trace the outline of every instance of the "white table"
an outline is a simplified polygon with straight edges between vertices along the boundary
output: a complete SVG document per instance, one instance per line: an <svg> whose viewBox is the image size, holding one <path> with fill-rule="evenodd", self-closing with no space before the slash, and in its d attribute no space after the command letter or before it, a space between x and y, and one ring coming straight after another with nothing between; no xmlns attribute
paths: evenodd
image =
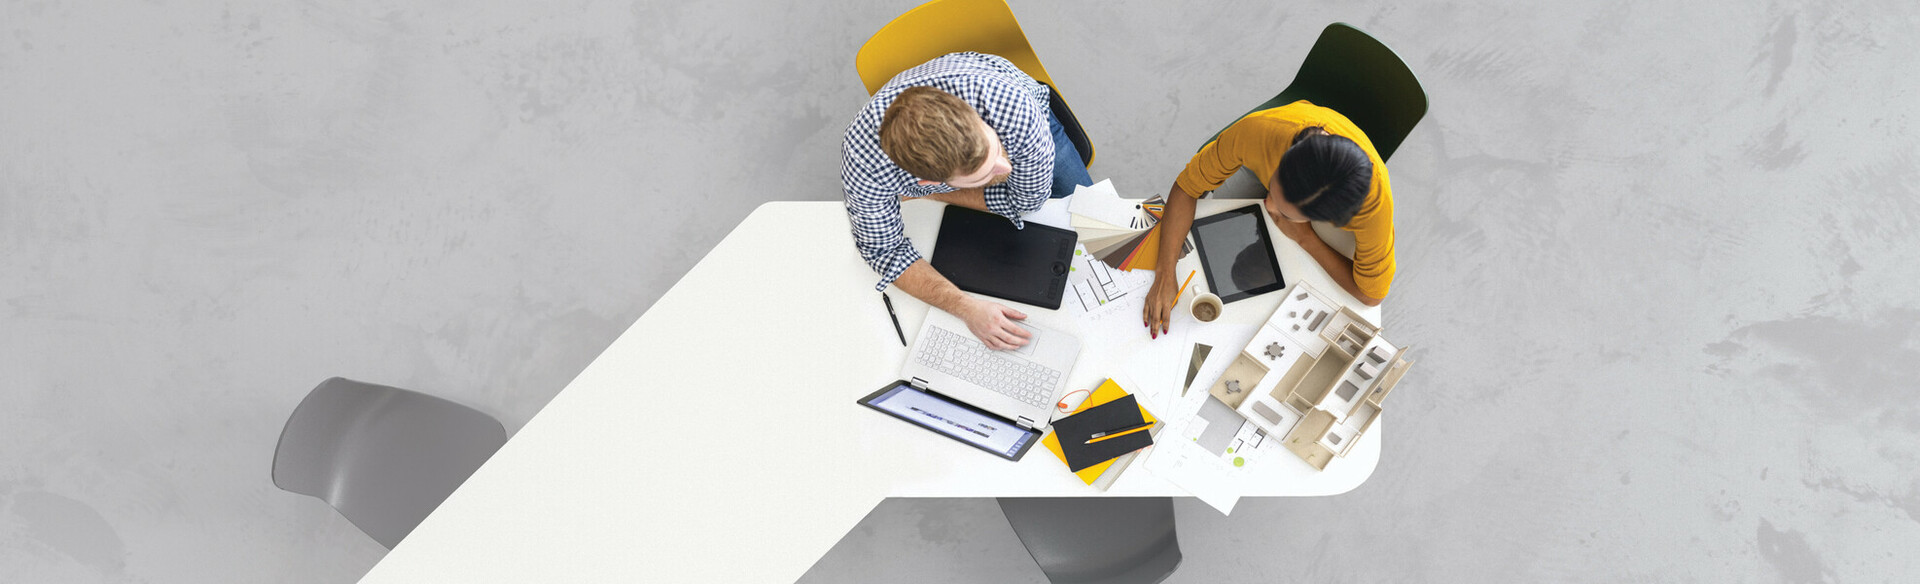
<svg viewBox="0 0 1920 584"><path fill-rule="evenodd" d="M844 207L838 202L783 202L763 204L656 303L361 581L370 583L473 582L785 582L795 580L885 497L1183 496L1187 493L1144 470L1132 469L1105 493L1085 486L1038 446L1018 463L1008 462L857 405L855 400L896 379L906 354L872 285L878 279L853 249ZM1378 462L1382 420L1344 457L1319 473L1294 458L1262 468L1263 478L1244 496L1313 496L1339 494L1362 484ZM1289 282L1302 278L1331 296L1351 301L1301 249L1280 238L1277 253ZM916 201L905 205L909 238L929 253L943 205ZM1271 314L1281 295L1269 294L1228 305L1221 322L1259 323ZM1070 377L1070 387L1092 388L1115 366L1110 357L1085 350ZM910 340L929 307L897 292L893 300ZM1072 331L1069 315L1015 304L1039 322ZM1258 201L1200 201L1201 216ZM1378 323L1378 309L1353 304L1357 312ZM1192 255L1181 261L1180 274L1198 266Z"/></svg>

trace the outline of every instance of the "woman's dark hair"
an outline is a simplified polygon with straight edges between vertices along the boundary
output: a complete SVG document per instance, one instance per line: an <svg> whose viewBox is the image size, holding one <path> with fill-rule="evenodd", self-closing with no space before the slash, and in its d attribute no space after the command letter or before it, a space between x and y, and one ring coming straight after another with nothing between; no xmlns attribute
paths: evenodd
<svg viewBox="0 0 1920 584"><path fill-rule="evenodd" d="M1370 191L1372 164L1366 153L1352 140L1325 132L1322 128L1314 127L1301 130L1287 151L1283 154L1274 178L1287 201L1297 206L1307 218L1344 226L1361 207Z"/></svg>

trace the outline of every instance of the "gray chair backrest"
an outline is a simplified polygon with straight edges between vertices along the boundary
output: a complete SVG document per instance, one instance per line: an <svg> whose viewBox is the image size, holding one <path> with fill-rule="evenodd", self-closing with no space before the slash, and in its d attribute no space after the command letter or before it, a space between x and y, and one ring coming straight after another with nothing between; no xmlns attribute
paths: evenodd
<svg viewBox="0 0 1920 584"><path fill-rule="evenodd" d="M998 502L1019 539L1052 584L1156 584L1170 576L1184 558L1178 544L1173 507L1168 497L1085 497L1081 498L998 498Z"/></svg>
<svg viewBox="0 0 1920 584"><path fill-rule="evenodd" d="M1412 69L1388 46L1372 36L1346 23L1334 23L1326 27L1304 60L1294 80L1276 99L1279 106L1302 98L1343 114L1366 134L1382 160L1388 160L1428 110L1428 98Z"/></svg>
<svg viewBox="0 0 1920 584"><path fill-rule="evenodd" d="M1255 107L1241 117L1304 99L1342 114L1362 130L1374 146L1382 161L1388 160L1428 111L1428 99L1417 77L1406 63L1392 49L1367 33L1345 23L1333 23L1325 28L1307 55L1293 81L1279 94ZM1219 131L1205 143L1216 141Z"/></svg>
<svg viewBox="0 0 1920 584"><path fill-rule="evenodd" d="M272 471L273 484L285 490L321 498L359 528L387 548L395 546L507 441L503 426L491 416L455 402L402 389L334 377L323 382L308 394L288 419L277 446Z"/></svg>

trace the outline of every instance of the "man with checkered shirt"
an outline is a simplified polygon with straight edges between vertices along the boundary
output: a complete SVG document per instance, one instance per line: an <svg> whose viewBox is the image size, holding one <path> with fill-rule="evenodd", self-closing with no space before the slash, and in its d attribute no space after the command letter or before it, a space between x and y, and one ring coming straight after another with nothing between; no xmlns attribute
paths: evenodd
<svg viewBox="0 0 1920 584"><path fill-rule="evenodd" d="M1027 317L1019 311L965 294L932 267L905 239L899 205L908 200L924 198L998 214L1024 229L1022 216L1039 209L1046 200L1071 194L1076 185L1092 184L1079 154L1048 107L1048 89L1002 57L966 52L945 55L897 75L878 91L849 127L843 145L843 185L854 241L863 259L882 277L875 289L884 290L890 284L965 321L973 335L994 350L1024 346L1031 334L1013 322Z"/></svg>

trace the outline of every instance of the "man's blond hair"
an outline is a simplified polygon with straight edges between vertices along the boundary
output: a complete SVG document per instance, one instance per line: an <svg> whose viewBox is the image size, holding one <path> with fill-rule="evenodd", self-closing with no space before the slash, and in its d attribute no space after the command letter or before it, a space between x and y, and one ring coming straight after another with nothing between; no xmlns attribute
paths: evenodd
<svg viewBox="0 0 1920 584"><path fill-rule="evenodd" d="M880 147L899 167L920 179L943 182L956 175L976 170L986 162L989 146L976 125L977 114L971 106L952 94L931 87L917 86L907 89L898 95L885 111L879 130Z"/></svg>

